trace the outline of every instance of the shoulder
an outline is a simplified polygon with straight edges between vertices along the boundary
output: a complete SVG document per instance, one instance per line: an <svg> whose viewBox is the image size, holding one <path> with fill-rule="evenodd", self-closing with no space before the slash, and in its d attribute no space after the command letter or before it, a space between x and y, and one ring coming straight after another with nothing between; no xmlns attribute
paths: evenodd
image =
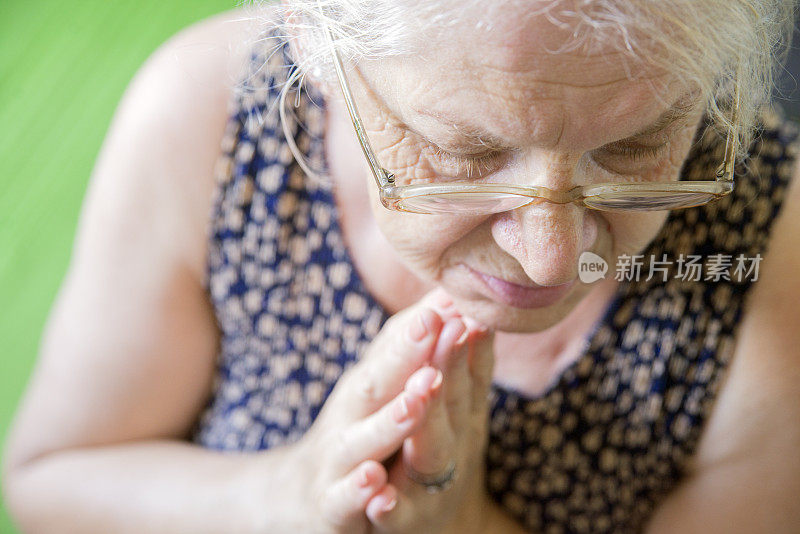
<svg viewBox="0 0 800 534"><path fill-rule="evenodd" d="M213 18L182 31L159 48L139 70L120 103L94 169L82 208L70 264L43 331L35 375L21 403L3 462L6 470L49 452L74 447L166 436L185 436L208 397L219 340L214 311L200 282L204 263L204 227L214 179L214 169L227 116L227 105L238 67L247 54L238 45L248 40L249 23L236 11ZM71 409L57 410L54 403Z"/></svg>
<svg viewBox="0 0 800 534"><path fill-rule="evenodd" d="M238 9L211 17L182 30L163 43L143 64L130 83L118 107L94 170L90 186L90 194L100 197L107 210L120 220L127 216L141 219L142 211L158 222L162 232L172 244L171 252L180 256L198 277L202 277L204 268L208 213L215 184L215 166L219 155L234 89L241 78L264 18L273 15L267 8L260 11Z"/></svg>
<svg viewBox="0 0 800 534"><path fill-rule="evenodd" d="M799 142L796 138L791 145L784 145L787 166L779 172L788 180L783 204L769 234L768 248L760 267L759 276L748 296L737 335L731 363L692 463L690 477L700 481L716 481L720 484L707 483L706 488L731 498L731 503L761 502L766 506L765 513L783 521L800 520L792 500L800 489L800 461L795 461L800 444L800 336L798 304L800 300L800 168ZM781 130L774 130L779 137Z"/></svg>
<svg viewBox="0 0 800 534"><path fill-rule="evenodd" d="M800 294L800 188L800 147L790 128L768 127L770 131L763 160L776 174L762 178L787 187L782 205L768 235L768 247L762 261L758 278L748 294L729 367L684 479L661 504L651 519L647 532L796 532L800 517L795 501L800 489L800 390L800 329L798 325Z"/></svg>
<svg viewBox="0 0 800 534"><path fill-rule="evenodd" d="M800 447L800 389L796 385L800 374L800 333L797 305L800 300L800 176L800 140L794 139L790 146L782 141L786 168L775 167L775 171L784 177L786 188L783 203L769 232L767 249L759 270L759 275L748 296L737 335L731 365L700 445L697 457L697 469L717 463L725 458L743 454L774 455L783 440L792 439L795 450ZM795 426L794 432L787 432L787 421ZM776 137L780 137L781 129L775 127ZM793 411L795 417L784 420ZM780 143L776 138L770 144ZM776 148L768 157L774 157Z"/></svg>

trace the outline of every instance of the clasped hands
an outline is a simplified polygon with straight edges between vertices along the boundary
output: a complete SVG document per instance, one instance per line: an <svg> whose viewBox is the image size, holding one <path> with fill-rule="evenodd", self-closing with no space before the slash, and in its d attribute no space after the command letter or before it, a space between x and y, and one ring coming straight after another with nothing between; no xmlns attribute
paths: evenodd
<svg viewBox="0 0 800 534"><path fill-rule="evenodd" d="M483 482L484 456L488 418L488 396L493 366L492 334L474 322L460 315L445 292L437 288L418 303L390 318L360 361L341 376L315 422L296 447L307 490L304 526L308 531L330 533L428 533L467 532L466 527L479 531L479 518L488 501ZM438 480L446 483L426 488L426 480Z"/></svg>

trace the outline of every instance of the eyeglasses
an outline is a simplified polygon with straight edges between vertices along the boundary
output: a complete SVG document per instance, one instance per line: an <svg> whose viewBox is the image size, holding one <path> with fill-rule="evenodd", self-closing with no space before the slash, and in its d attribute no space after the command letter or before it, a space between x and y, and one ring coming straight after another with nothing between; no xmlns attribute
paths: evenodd
<svg viewBox="0 0 800 534"><path fill-rule="evenodd" d="M544 187L486 183L452 182L445 184L427 184L397 185L393 174L380 165L367 137L329 27L325 29L331 49L335 68L347 108L360 144L380 192L380 201L387 209L424 214L493 214L543 202L562 204L573 203L593 209L611 211L649 211L687 208L706 204L729 194L734 186L735 140L738 135L736 116L739 103L738 83L735 92L732 126L728 133L723 161L716 171L714 180L653 183L602 183L575 187L564 192Z"/></svg>

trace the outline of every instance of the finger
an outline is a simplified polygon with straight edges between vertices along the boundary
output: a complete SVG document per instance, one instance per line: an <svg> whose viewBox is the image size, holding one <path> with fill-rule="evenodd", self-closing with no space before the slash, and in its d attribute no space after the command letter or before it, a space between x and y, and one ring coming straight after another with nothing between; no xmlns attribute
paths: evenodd
<svg viewBox="0 0 800 534"><path fill-rule="evenodd" d="M438 287L427 294L423 299L446 321L451 318L461 315L456 308L452 299L443 288Z"/></svg>
<svg viewBox="0 0 800 534"><path fill-rule="evenodd" d="M433 366L442 370L446 377L448 371L452 364L453 358L453 350L457 345L466 341L468 335L467 328L463 320L459 317L455 317L445 322L438 337L431 360Z"/></svg>
<svg viewBox="0 0 800 534"><path fill-rule="evenodd" d="M473 385L469 367L469 361L470 341L465 341L453 348L453 353L451 363L444 380L444 388L443 395L451 427L457 436L468 431L472 412L473 400Z"/></svg>
<svg viewBox="0 0 800 534"><path fill-rule="evenodd" d="M447 322L443 328L434 352L433 361L442 371L444 376L444 402L449 415L450 427L458 434L458 429L464 427L470 415L472 406L472 387L469 369L467 344L469 337L469 333L463 320L456 318Z"/></svg>
<svg viewBox="0 0 800 534"><path fill-rule="evenodd" d="M338 440L335 444L333 466L336 473L348 472L356 465L365 460L384 461L398 450L405 439L417 429L424 419L427 407L425 398L403 391L393 400L374 413L347 426L338 436Z"/></svg>
<svg viewBox="0 0 800 534"><path fill-rule="evenodd" d="M485 411L487 406L489 394L493 378L494 358L494 334L488 331L486 334L476 337L471 345L469 356L469 364L471 377L473 386L472 391L472 410L473 414Z"/></svg>
<svg viewBox="0 0 800 534"><path fill-rule="evenodd" d="M442 325L442 319L431 308L422 308L411 314L396 319L382 331L380 339L376 338L371 347L368 355L345 375L337 386L338 395L331 403L343 417L345 421L354 421L364 418L386 404L402 389L405 382L414 371L425 365L430 358ZM389 338L389 332L393 337Z"/></svg>
<svg viewBox="0 0 800 534"><path fill-rule="evenodd" d="M369 501L385 487L388 477L385 467L377 461L368 460L362 463L345 476L339 479L327 489L321 498L320 506L324 517L333 525L342 528L359 519L365 511Z"/></svg>
<svg viewBox="0 0 800 534"><path fill-rule="evenodd" d="M404 526L413 524L416 514L414 502L406 496L401 493L391 484L387 485L369 501L366 508L366 514L373 526L374 532L395 532L405 530Z"/></svg>
<svg viewBox="0 0 800 534"><path fill-rule="evenodd" d="M350 420L358 419L373 412L386 403L403 388L404 383L414 371L430 362L433 349L444 322L459 315L450 297L440 288L430 292L415 305L392 317L374 340L362 361L343 378L343 387L345 407L342 411L350 414Z"/></svg>
<svg viewBox="0 0 800 534"><path fill-rule="evenodd" d="M443 323L441 317L429 307L416 307L412 312L392 318L371 345L363 361L356 365L342 380L343 410L351 420L360 419L384 405L403 388L405 382L413 372L426 364L430 359Z"/></svg>
<svg viewBox="0 0 800 534"><path fill-rule="evenodd" d="M443 378L442 372L437 370L437 376L431 387L431 397L427 414L424 420L416 431L404 441L402 452L402 462L409 469L422 475L435 475L444 471L455 453L455 436L450 423L447 410L442 392ZM418 386L410 380L407 386L408 390L413 390Z"/></svg>
<svg viewBox="0 0 800 534"><path fill-rule="evenodd" d="M480 335L486 335L489 331L487 327L473 318L466 316L462 316L462 320L463 319L471 336Z"/></svg>

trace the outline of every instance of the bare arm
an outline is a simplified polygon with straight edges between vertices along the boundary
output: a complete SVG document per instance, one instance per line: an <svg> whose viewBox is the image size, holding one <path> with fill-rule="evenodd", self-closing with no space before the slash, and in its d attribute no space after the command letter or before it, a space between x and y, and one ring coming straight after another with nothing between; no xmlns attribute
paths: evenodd
<svg viewBox="0 0 800 534"><path fill-rule="evenodd" d="M361 359L342 376L305 437L293 445L250 454L223 454L189 444L185 439L209 395L219 340L213 310L202 284L206 261L207 225L218 154L236 65L249 50L233 43L246 42L249 23L226 22L242 16L235 13L189 29L164 46L137 76L119 109L94 173L81 217L74 256L44 333L36 370L12 429L4 458L3 488L9 511L25 532L92 533L242 533L307 532L354 534L367 531L366 506L387 505L390 488L384 464L423 423L432 404L432 370L427 367L445 320L455 320L455 309L434 311L434 294L389 320ZM411 338L423 316L431 319L421 338Z"/></svg>
<svg viewBox="0 0 800 534"><path fill-rule="evenodd" d="M800 334L797 305L800 300L800 243L797 232L800 221L800 167L799 165L779 220L775 224L769 250L745 312L729 374L700 443L691 476L674 491L656 512L648 530L651 534L679 532L726 533L731 534L756 532L791 533L800 531L800 509L797 504L800 493L800 350Z"/></svg>
<svg viewBox="0 0 800 534"><path fill-rule="evenodd" d="M37 367L15 421L4 456L4 493L9 510L25 532L245 532L261 510L253 511L253 495L265 502L267 487L252 476L252 457L225 455L191 445L183 441L209 394L218 341L213 311L201 284L205 260L206 224L214 182L213 173L226 118L230 89L244 54L242 47L251 23L233 22L241 13L223 15L186 30L164 45L145 65L130 86L118 110L93 173L81 216L71 264L49 317L41 343ZM259 462L269 463L274 454L259 455Z"/></svg>
<svg viewBox="0 0 800 534"><path fill-rule="evenodd" d="M284 464L280 459L285 449L277 449L257 455L222 454L176 440L141 439L125 444L103 446L94 448L76 447L57 451L15 468L10 473L8 507L23 532L94 533L169 533L173 532L216 533L280 532L286 529L280 526L281 511L294 504L282 499L290 474L282 471Z"/></svg>

